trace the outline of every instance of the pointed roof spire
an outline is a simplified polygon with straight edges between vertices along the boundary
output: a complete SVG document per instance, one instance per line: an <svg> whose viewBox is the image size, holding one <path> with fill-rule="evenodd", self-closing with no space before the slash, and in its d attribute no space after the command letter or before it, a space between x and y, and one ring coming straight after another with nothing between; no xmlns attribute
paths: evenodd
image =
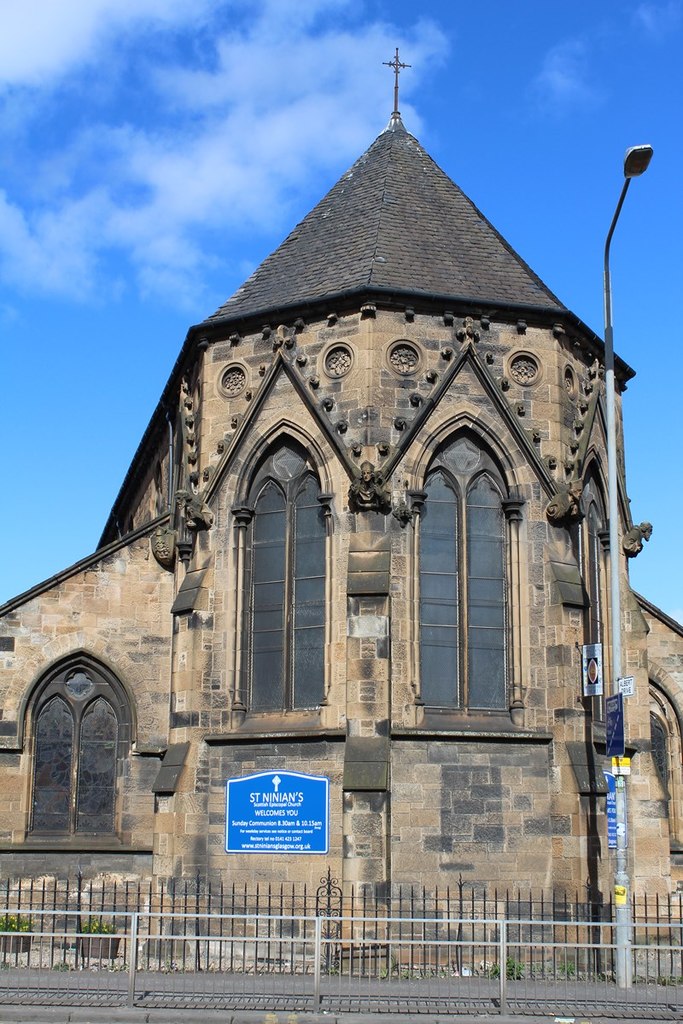
<svg viewBox="0 0 683 1024"><path fill-rule="evenodd" d="M387 62L383 62L384 65L391 67L394 71L395 82L394 85L394 107L390 121L390 125L396 122L401 122L398 100L399 92L399 75L401 70L412 67L408 64L399 61L399 48L396 46L395 55L393 61Z"/></svg>
<svg viewBox="0 0 683 1024"><path fill-rule="evenodd" d="M332 297L368 289L379 292L440 297L440 301L459 301L531 305L558 312L566 308L447 175L433 161L397 116L339 181L253 274L209 320L265 315L267 311L331 301Z"/></svg>

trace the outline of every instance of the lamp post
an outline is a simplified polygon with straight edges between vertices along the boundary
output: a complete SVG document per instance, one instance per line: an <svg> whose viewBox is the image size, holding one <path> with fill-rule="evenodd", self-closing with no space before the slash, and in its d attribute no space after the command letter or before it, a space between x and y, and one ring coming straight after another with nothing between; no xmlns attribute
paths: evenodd
<svg viewBox="0 0 683 1024"><path fill-rule="evenodd" d="M654 150L648 144L629 148L624 157L624 173L625 179L606 240L604 254L605 377L607 424L608 492L612 659L612 693L618 693L622 668L621 647L621 613L620 604L617 460L614 357L609 258L611 240L632 178L644 173L650 162ZM623 988L630 987L632 980L632 968L630 954L630 897L627 859L626 804L625 776L616 776L616 791L617 845L614 886L616 917L616 953L617 985Z"/></svg>

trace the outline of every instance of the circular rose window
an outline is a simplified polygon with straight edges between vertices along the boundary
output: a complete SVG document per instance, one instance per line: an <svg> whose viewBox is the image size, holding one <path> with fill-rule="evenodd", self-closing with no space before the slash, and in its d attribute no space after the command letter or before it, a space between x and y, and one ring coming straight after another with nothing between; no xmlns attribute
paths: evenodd
<svg viewBox="0 0 683 1024"><path fill-rule="evenodd" d="M236 363L227 367L221 374L219 386L222 393L225 397L231 398L237 396L244 390L246 383L246 374L244 368Z"/></svg>
<svg viewBox="0 0 683 1024"><path fill-rule="evenodd" d="M405 342L398 342L391 347L388 354L388 360L389 364L394 371L401 375L408 375L417 371L420 363L420 356L418 351L412 344Z"/></svg>
<svg viewBox="0 0 683 1024"><path fill-rule="evenodd" d="M324 360L324 368L328 376L338 378L345 376L351 369L353 362L353 355L351 351L347 346L341 345L337 345L328 350Z"/></svg>
<svg viewBox="0 0 683 1024"><path fill-rule="evenodd" d="M573 398L576 396L577 388L576 378L571 366L566 366L564 373L564 386L569 395Z"/></svg>
<svg viewBox="0 0 683 1024"><path fill-rule="evenodd" d="M516 356L511 360L509 371L510 375L515 382L521 386L528 386L533 384L537 381L539 374L539 365L536 359L532 356L524 353Z"/></svg>

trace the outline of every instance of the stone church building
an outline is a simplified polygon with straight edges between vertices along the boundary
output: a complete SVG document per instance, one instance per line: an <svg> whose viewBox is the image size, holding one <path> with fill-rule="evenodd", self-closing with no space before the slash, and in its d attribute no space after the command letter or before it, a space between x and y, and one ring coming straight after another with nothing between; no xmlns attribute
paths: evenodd
<svg viewBox="0 0 683 1024"><path fill-rule="evenodd" d="M604 676L610 678L603 342L555 296L393 115L388 126L336 185L218 311L190 330L93 554L0 607L0 872L4 878L67 876L77 867L90 877L163 880L201 876L212 881L316 883L328 867L345 886L417 884L431 890L459 880L553 891L587 885L609 894L614 856L606 841L604 701L582 690L582 645L603 643ZM633 524L621 458L619 527L624 671L635 678L635 694L627 699L630 864L635 892L668 892L683 879L682 748L683 628L629 588L628 562L649 535L648 524ZM328 780L325 855L280 849L226 851L226 783L256 775L277 790L284 772ZM618 412L631 369L617 359Z"/></svg>

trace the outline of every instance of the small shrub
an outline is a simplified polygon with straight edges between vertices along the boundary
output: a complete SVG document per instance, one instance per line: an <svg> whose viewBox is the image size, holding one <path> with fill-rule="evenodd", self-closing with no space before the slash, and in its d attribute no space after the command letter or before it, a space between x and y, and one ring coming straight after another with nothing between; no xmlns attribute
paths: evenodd
<svg viewBox="0 0 683 1024"><path fill-rule="evenodd" d="M525 967L523 963L517 960L512 957L508 957L506 961L506 978L509 980L521 980L524 976ZM487 976L492 979L496 979L500 977L500 965L496 963L490 966L487 972Z"/></svg>
<svg viewBox="0 0 683 1024"><path fill-rule="evenodd" d="M508 957L506 963L506 977L510 980L521 980L524 976L525 967L523 962L518 961L512 957Z"/></svg>
<svg viewBox="0 0 683 1024"><path fill-rule="evenodd" d="M112 923L104 920L102 917L91 917L80 924L80 931L85 934L98 935L107 935L114 933L114 927Z"/></svg>
<svg viewBox="0 0 683 1024"><path fill-rule="evenodd" d="M32 921L30 917L26 917L19 914L5 914L0 919L0 932L25 933L32 931Z"/></svg>

